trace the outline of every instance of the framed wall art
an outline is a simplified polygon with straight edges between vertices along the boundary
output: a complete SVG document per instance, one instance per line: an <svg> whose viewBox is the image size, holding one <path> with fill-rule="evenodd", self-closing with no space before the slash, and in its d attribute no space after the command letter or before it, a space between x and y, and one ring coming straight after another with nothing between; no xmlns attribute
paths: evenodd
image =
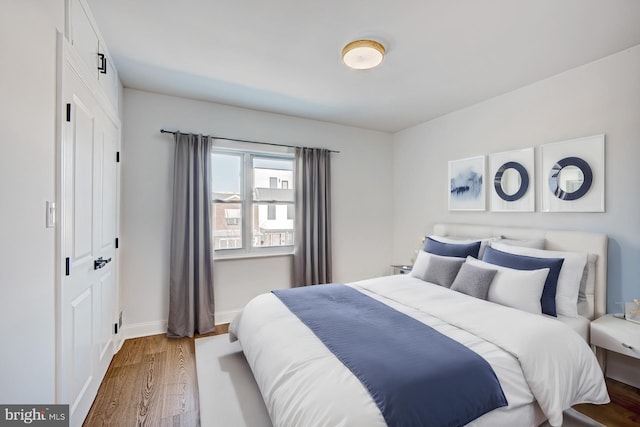
<svg viewBox="0 0 640 427"><path fill-rule="evenodd" d="M486 209L485 182L485 156L479 156L464 159L449 161L448 167L449 175L448 200L448 206L449 210L483 211Z"/></svg>
<svg viewBox="0 0 640 427"><path fill-rule="evenodd" d="M489 158L489 179L490 209L496 212L533 212L535 208L535 172L534 147L525 149L491 154Z"/></svg>
<svg viewBox="0 0 640 427"><path fill-rule="evenodd" d="M541 173L540 184L542 200L542 211L549 212L605 212L605 170L604 147L605 138L603 134L560 142L542 145L540 149L541 165Z"/></svg>

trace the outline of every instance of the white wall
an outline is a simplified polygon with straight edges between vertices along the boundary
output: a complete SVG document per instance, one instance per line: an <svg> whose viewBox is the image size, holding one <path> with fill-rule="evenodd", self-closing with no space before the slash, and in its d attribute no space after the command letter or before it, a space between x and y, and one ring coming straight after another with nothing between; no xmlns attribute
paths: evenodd
<svg viewBox="0 0 640 427"><path fill-rule="evenodd" d="M640 218L640 199L636 187L640 181L640 45L630 49L470 107L394 134L394 262L407 262L420 243L421 236L430 232L435 222L458 222L556 228L603 232L609 234L608 312L620 311L617 302L640 296ZM456 159L533 146L601 133L606 134L606 202L606 213L529 213L447 212L447 161ZM536 193L540 193L540 183L536 180Z"/></svg>
<svg viewBox="0 0 640 427"><path fill-rule="evenodd" d="M122 149L121 276L121 297L128 336L163 332L162 327L168 316L168 290L171 192L174 142L171 135L159 133L161 128L278 143L331 148L342 152L332 155L333 227L333 248L334 282L346 282L388 273L391 256L391 222L392 208L387 199L392 190L391 155L391 135L333 124L133 90L124 89L124 124ZM273 289L291 286L291 256L254 259L215 261L215 300L218 322L225 321L255 295Z"/></svg>
<svg viewBox="0 0 640 427"><path fill-rule="evenodd" d="M434 222L452 222L541 227L602 232L609 234L608 281L608 312L621 312L618 302L640 297L640 198L636 188L640 179L640 45L627 50L456 112L394 134L394 173L393 260L398 263L406 263L420 246L421 236L432 231ZM528 147L601 133L606 134L605 151L606 174L605 179L605 213L541 213L448 212L447 204L448 161L473 156ZM608 376L637 386L640 361L611 354L608 361ZM540 195L541 181L536 180L536 192ZM536 202L538 209L541 205L539 196ZM537 177L542 176L538 164Z"/></svg>
<svg viewBox="0 0 640 427"><path fill-rule="evenodd" d="M0 243L0 315L2 319L0 362L0 403L55 403L55 261L55 230L45 228L45 202L55 200L55 116L56 94L56 23L61 27L63 3L46 0L11 0L3 3L3 12L0 16L0 92L2 99L0 110L3 131L0 161L0 200L1 206Z"/></svg>

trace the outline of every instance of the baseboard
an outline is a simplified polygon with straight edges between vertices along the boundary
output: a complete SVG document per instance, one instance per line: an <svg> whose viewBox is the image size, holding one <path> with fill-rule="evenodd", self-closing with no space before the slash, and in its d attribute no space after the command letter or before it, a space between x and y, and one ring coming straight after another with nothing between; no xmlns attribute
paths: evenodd
<svg viewBox="0 0 640 427"><path fill-rule="evenodd" d="M241 309L237 309L235 310L217 311L215 314L215 321L216 325L225 324L230 323L236 316L238 314L243 310Z"/></svg>
<svg viewBox="0 0 640 427"><path fill-rule="evenodd" d="M157 321L137 323L135 324L123 325L121 332L122 340L154 335L167 333L167 323L166 319L161 321ZM233 318L239 313L241 312L241 308L237 310L232 310L216 312L216 325L230 323Z"/></svg>
<svg viewBox="0 0 640 427"><path fill-rule="evenodd" d="M117 334L115 339L114 340L114 354L118 353L122 347L126 338L124 336L121 332L120 334Z"/></svg>
<svg viewBox="0 0 640 427"><path fill-rule="evenodd" d="M128 339L141 337L166 333L167 329L167 321L166 320L160 321L147 322L125 325L124 324L122 330L123 340Z"/></svg>

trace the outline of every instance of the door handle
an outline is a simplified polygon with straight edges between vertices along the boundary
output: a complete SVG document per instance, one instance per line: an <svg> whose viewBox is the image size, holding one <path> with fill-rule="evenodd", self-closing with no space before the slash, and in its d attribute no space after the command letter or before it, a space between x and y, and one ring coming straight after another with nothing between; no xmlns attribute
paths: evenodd
<svg viewBox="0 0 640 427"><path fill-rule="evenodd" d="M111 257L105 260L103 257L101 257L96 260L94 260L94 270L97 270L103 268L107 263L111 262L112 258Z"/></svg>

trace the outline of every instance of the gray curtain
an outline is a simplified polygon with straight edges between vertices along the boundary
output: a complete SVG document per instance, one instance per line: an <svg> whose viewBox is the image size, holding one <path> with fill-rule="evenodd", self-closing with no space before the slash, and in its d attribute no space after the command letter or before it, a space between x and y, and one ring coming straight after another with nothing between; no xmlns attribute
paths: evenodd
<svg viewBox="0 0 640 427"><path fill-rule="evenodd" d="M196 333L204 334L215 331L214 315L213 268L211 233L211 153L211 138L198 135L175 133L175 148L171 240L169 317L167 335L171 337L191 337Z"/></svg>
<svg viewBox="0 0 640 427"><path fill-rule="evenodd" d="M330 283L332 268L331 254L330 199L330 151L325 149L305 148L296 148L295 187L295 241L294 264L294 286L301 286Z"/></svg>

